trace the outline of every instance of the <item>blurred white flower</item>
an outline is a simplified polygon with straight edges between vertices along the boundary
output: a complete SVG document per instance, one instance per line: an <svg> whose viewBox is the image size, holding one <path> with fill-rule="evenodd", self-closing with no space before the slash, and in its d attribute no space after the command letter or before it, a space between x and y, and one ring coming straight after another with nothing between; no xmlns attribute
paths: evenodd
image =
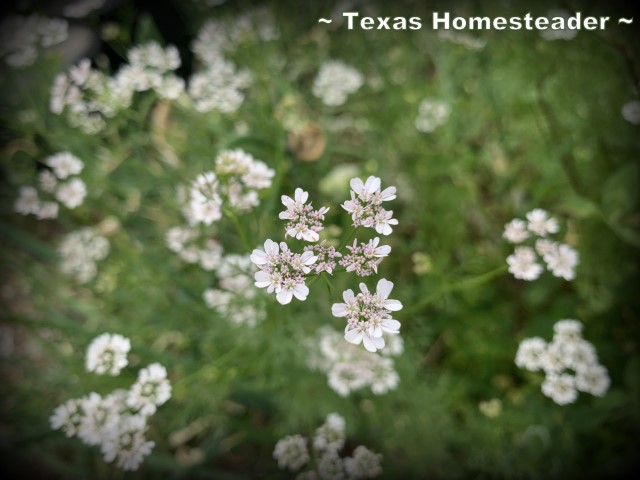
<svg viewBox="0 0 640 480"><path fill-rule="evenodd" d="M595 364L591 364L577 371L576 380L576 386L578 390L600 397L604 396L610 385L610 380L607 369L601 365Z"/></svg>
<svg viewBox="0 0 640 480"><path fill-rule="evenodd" d="M621 111L623 118L629 122L634 125L640 124L640 100L633 100L628 102L622 107Z"/></svg>
<svg viewBox="0 0 640 480"><path fill-rule="evenodd" d="M543 268L540 264L536 263L536 256L534 251L531 247L521 246L516 248L513 254L507 257L507 262L509 266L509 272L513 274L515 278L530 281L535 280L539 277L543 270Z"/></svg>
<svg viewBox="0 0 640 480"><path fill-rule="evenodd" d="M538 371L542 369L544 356L546 352L547 344L541 337L531 337L523 340L519 345L515 360L516 366L532 371Z"/></svg>
<svg viewBox="0 0 640 480"><path fill-rule="evenodd" d="M546 396L550 398L559 405L566 405L572 403L577 399L578 393L575 386L575 378L568 374L548 374L542 384L542 391Z"/></svg>
<svg viewBox="0 0 640 480"><path fill-rule="evenodd" d="M18 69L25 68L33 64L37 60L39 52L46 48L56 45L67 39L68 35L68 24L65 19L49 18L34 14L29 16L15 15L10 15L0 20L0 55L9 66Z"/></svg>
<svg viewBox="0 0 640 480"><path fill-rule="evenodd" d="M382 469L381 464L383 455L375 453L363 446L359 446L354 449L352 456L345 458L344 463L346 471L350 478L356 479L376 477L382 473Z"/></svg>
<svg viewBox="0 0 640 480"><path fill-rule="evenodd" d="M306 443L306 439L300 435L297 434L284 437L277 442L273 452L273 457L278 461L278 466L282 469L287 469L291 471L296 471L303 467L310 459Z"/></svg>
<svg viewBox="0 0 640 480"><path fill-rule="evenodd" d="M336 413L330 413L327 417L324 424L319 427L316 431L313 440L313 445L316 450L330 450L339 451L344 445L346 436L345 425L345 418Z"/></svg>
<svg viewBox="0 0 640 480"><path fill-rule="evenodd" d="M72 175L77 175L83 170L84 164L79 158L69 152L59 152L43 160L45 164L53 169L53 172L57 178L63 180Z"/></svg>
<svg viewBox="0 0 640 480"><path fill-rule="evenodd" d="M55 194L56 199L70 209L74 209L82 204L87 194L86 184L80 178L74 178L65 183L60 183L57 188Z"/></svg>
<svg viewBox="0 0 640 480"><path fill-rule="evenodd" d="M512 221L505 225L505 229L502 237L511 243L521 243L529 237L529 233L527 231L527 223L520 219L513 219Z"/></svg>
<svg viewBox="0 0 640 480"><path fill-rule="evenodd" d="M34 187L28 186L22 186L19 190L19 194L14 206L14 210L22 215L37 214L40 210L40 206L41 204L39 199L38 192Z"/></svg>
<svg viewBox="0 0 640 480"><path fill-rule="evenodd" d="M122 369L128 364L127 355L131 347L130 340L118 334L114 334L104 333L93 340L87 349L86 358L86 370L90 372L94 372L100 375L107 373L113 376L118 375Z"/></svg>
<svg viewBox="0 0 640 480"><path fill-rule="evenodd" d="M58 253L60 257L60 270L63 274L74 277L80 283L87 283L97 272L96 262L106 258L110 249L109 243L106 238L96 234L90 228L85 228L68 234L58 246Z"/></svg>
<svg viewBox="0 0 640 480"><path fill-rule="evenodd" d="M550 270L554 276L563 278L566 280L573 280L575 277L575 269L579 262L579 256L576 250L565 244L557 244L542 256L547 265L548 270Z"/></svg>
<svg viewBox="0 0 640 480"><path fill-rule="evenodd" d="M247 70L237 70L235 64L223 59L219 59L210 64L206 70L193 74L188 83L188 94L192 99L196 110L200 112L206 112L217 110L227 114L235 112L245 99L242 90L248 87L251 82L251 76Z"/></svg>
<svg viewBox="0 0 640 480"><path fill-rule="evenodd" d="M171 386L167 378L167 369L158 363L154 363L139 371L136 383L131 387L126 401L127 405L144 416L150 415L156 412L156 407L165 403L171 396Z"/></svg>
<svg viewBox="0 0 640 480"><path fill-rule="evenodd" d="M539 236L544 237L548 234L556 234L559 230L559 226L557 220L554 218L549 216L548 212L542 209L535 209L525 214L528 221L528 227L529 231Z"/></svg>
<svg viewBox="0 0 640 480"><path fill-rule="evenodd" d="M312 91L315 96L321 99L323 103L329 106L339 106L346 102L347 96L357 91L364 84L364 78L360 72L340 61L332 60L326 62L321 66L312 86Z"/></svg>
<svg viewBox="0 0 640 480"><path fill-rule="evenodd" d="M451 112L451 107L446 102L432 99L425 99L420 103L418 114L415 120L416 129L422 132L429 133L435 130L439 126L443 125L447 120Z"/></svg>

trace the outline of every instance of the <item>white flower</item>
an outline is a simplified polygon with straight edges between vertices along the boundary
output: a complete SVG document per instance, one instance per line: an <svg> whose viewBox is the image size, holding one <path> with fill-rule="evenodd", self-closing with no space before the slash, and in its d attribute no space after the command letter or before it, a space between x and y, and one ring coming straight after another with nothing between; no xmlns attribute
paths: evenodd
<svg viewBox="0 0 640 480"><path fill-rule="evenodd" d="M214 171L209 171L199 175L192 184L190 191L190 206L192 217L195 221L208 225L223 218L221 209L222 203L219 192L219 181Z"/></svg>
<svg viewBox="0 0 640 480"><path fill-rule="evenodd" d="M350 289L343 292L344 303L337 303L332 305L332 314L337 317L347 317L347 325L345 329L345 339L350 343L357 345L362 342L366 349L373 352L384 347L385 343L383 333L397 334L401 324L390 316L390 312L401 310L402 305L399 301L388 298L393 287L393 283L385 279L380 279L377 285L377 290L375 294L371 294L365 284L360 284L361 293L356 296Z"/></svg>
<svg viewBox="0 0 640 480"><path fill-rule="evenodd" d="M520 219L513 219L512 221L505 225L505 229L503 235L506 240L512 243L520 243L527 239L529 235L526 222Z"/></svg>
<svg viewBox="0 0 640 480"><path fill-rule="evenodd" d="M388 235L392 232L392 225L398 225L397 219L392 218L394 211L387 211L381 206L384 201L389 201L396 198L396 187L390 187L380 191L381 185L380 178L371 176L364 182L359 178L351 178L351 200L346 201L342 206L347 212L351 213L354 227L363 226L367 228L374 228L379 234Z"/></svg>
<svg viewBox="0 0 640 480"><path fill-rule="evenodd" d="M557 248L557 243L552 241L548 239L543 238L541 239L537 239L535 245L535 249L538 254L543 257L548 254L553 253Z"/></svg>
<svg viewBox="0 0 640 480"><path fill-rule="evenodd" d="M514 254L507 257L507 262L509 266L509 272L513 274L515 278L530 281L537 279L539 277L543 270L542 266L536 262L536 256L534 251L531 247L521 246L515 249Z"/></svg>
<svg viewBox="0 0 640 480"><path fill-rule="evenodd" d="M542 367L547 375L560 373L569 366L567 362L566 343L558 340L555 340L547 345L547 349L542 357Z"/></svg>
<svg viewBox="0 0 640 480"><path fill-rule="evenodd" d="M122 369L128 364L127 355L131 347L130 340L118 334L114 334L104 333L93 340L87 349L86 358L86 367L87 371L96 373L100 375L107 373L113 376L118 375Z"/></svg>
<svg viewBox="0 0 640 480"><path fill-rule="evenodd" d="M90 228L85 228L68 234L63 240L58 247L58 253L61 258L60 269L63 274L74 277L79 283L85 283L91 279L97 272L96 262L103 259L108 255L110 248L108 240L104 237L94 234Z"/></svg>
<svg viewBox="0 0 640 480"><path fill-rule="evenodd" d="M103 399L101 396L94 392L81 399L84 415L78 430L78 437L85 443L93 446L102 444L109 435L116 429L120 419L120 409L121 405L111 396Z"/></svg>
<svg viewBox="0 0 640 480"><path fill-rule="evenodd" d="M345 473L345 469L343 461L335 450L331 449L323 451L317 463L317 471L320 479L325 480L342 480L346 479Z"/></svg>
<svg viewBox="0 0 640 480"><path fill-rule="evenodd" d="M305 301L310 289L305 284L305 275L311 272L311 267L317 260L312 251L307 251L302 254L296 254L290 251L285 243L281 241L280 246L274 241L267 239L264 244L264 251L255 248L250 257L252 262L261 269L254 275L256 287L267 288L268 293L276 293L276 300L283 305L290 303L294 295L298 300Z"/></svg>
<svg viewBox="0 0 640 480"><path fill-rule="evenodd" d="M601 365L593 364L579 370L578 369L576 377L576 386L578 390L589 393L596 396L602 397L607 391L610 385L610 380L607 369Z"/></svg>
<svg viewBox="0 0 640 480"><path fill-rule="evenodd" d="M575 268L579 261L579 257L578 252L569 246L564 244L557 244L554 248L543 256L548 268L554 276L563 278L566 280L573 280L575 277Z"/></svg>
<svg viewBox="0 0 640 480"><path fill-rule="evenodd" d="M128 471L134 471L138 469L144 458L150 454L155 444L153 441L147 441L145 435L147 428L145 417L138 415L124 415L118 423L116 428L109 437L105 439L101 445L101 449L105 461L110 462L117 459L116 465L123 470Z"/></svg>
<svg viewBox="0 0 640 480"><path fill-rule="evenodd" d="M40 210L40 202L37 191L34 187L28 186L22 186L19 190L19 195L14 205L14 210L22 215L37 214Z"/></svg>
<svg viewBox="0 0 640 480"><path fill-rule="evenodd" d="M582 338L582 334L583 326L581 322L577 320L573 319L562 319L555 323L553 328L554 332L554 339L569 341L577 340Z"/></svg>
<svg viewBox="0 0 640 480"><path fill-rule="evenodd" d="M60 184L57 189L55 195L56 199L65 205L68 209L73 209L82 204L87 194L86 184L80 178L74 178L67 182Z"/></svg>
<svg viewBox="0 0 640 480"><path fill-rule="evenodd" d="M327 417L324 424L317 429L313 441L313 445L316 450L331 450L338 451L344 446L346 434L345 431L345 421L343 417L336 413L330 413Z"/></svg>
<svg viewBox="0 0 640 480"><path fill-rule="evenodd" d="M295 199L285 195L281 196L282 204L288 209L279 213L279 218L285 220L289 220L285 228L286 236L291 236L297 239L303 239L309 242L317 242L319 238L318 232L324 229L322 222L329 208L323 207L315 211L311 205L306 205L308 193L300 188L296 188L294 196Z"/></svg>
<svg viewBox="0 0 640 480"><path fill-rule="evenodd" d="M42 219L50 219L57 218L59 210L59 206L57 202L50 202L46 201L41 203L40 207L36 214L37 218Z"/></svg>
<svg viewBox="0 0 640 480"><path fill-rule="evenodd" d="M431 132L441 125L445 123L450 115L451 111L451 107L446 102L432 99L424 99L419 106L419 112L415 120L415 125L417 130L427 133Z"/></svg>
<svg viewBox="0 0 640 480"><path fill-rule="evenodd" d="M69 152L60 152L49 157L44 160L44 163L52 169L56 177L62 180L72 175L77 175L83 170L84 164L79 158Z"/></svg>
<svg viewBox="0 0 640 480"><path fill-rule="evenodd" d="M544 395L550 398L559 405L566 405L574 402L577 398L578 393L575 386L575 379L573 376L566 374L549 374L547 376L542 384L542 391Z"/></svg>
<svg viewBox="0 0 640 480"><path fill-rule="evenodd" d="M305 438L297 434L284 437L276 443L273 454L274 459L278 461L278 466L282 469L288 469L291 471L296 471L303 467L310 459L306 444Z"/></svg>
<svg viewBox="0 0 640 480"><path fill-rule="evenodd" d="M382 473L382 469L381 464L383 455L375 453L363 446L359 446L354 449L352 456L345 458L344 463L347 474L352 478L356 479L376 477Z"/></svg>
<svg viewBox="0 0 640 480"><path fill-rule="evenodd" d="M540 337L525 338L520 344L515 359L515 363L518 367L533 371L537 371L543 368L543 362L546 351L547 343Z"/></svg>
<svg viewBox="0 0 640 480"><path fill-rule="evenodd" d="M352 391L360 389L371 384L373 380L371 368L363 363L338 362L328 372L328 383L331 388L342 397L348 396ZM349 343L345 345L351 346Z"/></svg>
<svg viewBox="0 0 640 480"><path fill-rule="evenodd" d="M597 354L595 348L591 343L581 338L576 339L572 339L565 344L564 351L564 362L567 367L572 369L577 372L590 368L598 363Z"/></svg>
<svg viewBox="0 0 640 480"><path fill-rule="evenodd" d="M358 90L364 82L363 76L354 68L347 65L340 61L331 60L324 63L321 67L315 79L312 87L312 91L315 96L321 99L323 103L329 106L338 106L344 104L348 95Z"/></svg>
<svg viewBox="0 0 640 480"><path fill-rule="evenodd" d="M40 190L46 193L54 193L58 182L56 175L49 170L44 169L40 172L39 177L39 182Z"/></svg>
<svg viewBox="0 0 640 480"><path fill-rule="evenodd" d="M640 124L640 100L633 100L628 102L622 107L621 111L623 118L634 125Z"/></svg>
<svg viewBox="0 0 640 480"><path fill-rule="evenodd" d="M137 411L144 416L155 413L156 407L165 403L171 396L171 386L167 378L167 372L164 366L154 363L139 371L137 380L130 390L127 399L127 405Z"/></svg>
<svg viewBox="0 0 640 480"><path fill-rule="evenodd" d="M251 84L251 76L247 70L237 70L235 64L220 58L210 64L207 70L192 75L189 81L188 92L193 101L195 109L200 112L208 112L214 110L218 110L224 113L233 113L238 109L244 100L243 90Z"/></svg>
<svg viewBox="0 0 640 480"><path fill-rule="evenodd" d="M72 399L57 407L50 418L50 424L53 429L60 429L65 433L67 437L71 437L77 435L79 427L82 421L84 413L82 406L82 401L79 399Z"/></svg>
<svg viewBox="0 0 640 480"><path fill-rule="evenodd" d="M528 222L528 227L529 231L544 238L548 234L556 234L559 230L559 226L556 219L549 216L548 212L542 209L534 209L526 214Z"/></svg>

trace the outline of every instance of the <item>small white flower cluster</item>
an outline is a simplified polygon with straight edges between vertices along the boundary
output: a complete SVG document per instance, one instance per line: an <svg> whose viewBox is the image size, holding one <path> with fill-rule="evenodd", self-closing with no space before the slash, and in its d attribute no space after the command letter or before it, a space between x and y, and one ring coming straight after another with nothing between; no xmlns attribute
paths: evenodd
<svg viewBox="0 0 640 480"><path fill-rule="evenodd" d="M78 158L69 152L60 152L46 158L43 163L48 167L40 170L38 181L38 188L30 186L22 186L19 190L19 194L14 206L14 210L23 215L34 215L41 219L50 219L57 218L59 211L59 202L69 209L74 209L82 204L87 194L87 189L85 184L78 176L84 167L84 163ZM41 201L41 195L46 198Z"/></svg>
<svg viewBox="0 0 640 480"><path fill-rule="evenodd" d="M633 125L640 125L640 100L631 100L623 105L621 112L623 118Z"/></svg>
<svg viewBox="0 0 640 480"><path fill-rule="evenodd" d="M346 438L346 427L344 418L336 413L332 413L327 416L324 424L316 430L312 443L314 464L311 468L299 473L295 478L299 480L332 479L353 480L378 477L382 472L382 455L373 452L362 445L355 448L352 455L344 458L340 456L340 451L344 447ZM286 436L279 440L274 448L273 457L278 463L279 468L294 472L298 471L308 464L311 459L307 439L300 434Z"/></svg>
<svg viewBox="0 0 640 480"><path fill-rule="evenodd" d="M67 234L58 247L58 253L61 258L59 266L60 271L65 275L72 277L79 283L85 283L92 279L97 273L97 267L96 262L104 259L108 255L110 248L108 240L104 237L96 234L89 228L84 228Z"/></svg>
<svg viewBox="0 0 640 480"><path fill-rule="evenodd" d="M376 237L367 243L357 243L357 239L354 241L353 246L345 246L351 252L345 256L339 263L348 272L354 271L357 275L362 277L371 275L377 272L377 268L385 257L391 252L391 247L386 245L378 246L380 239Z"/></svg>
<svg viewBox="0 0 640 480"><path fill-rule="evenodd" d="M243 90L251 84L251 75L246 69L238 70L232 62L220 59L210 64L206 70L193 74L189 82L188 92L194 103L195 109L200 112L206 112L218 110L224 113L233 113L240 107L244 100Z"/></svg>
<svg viewBox="0 0 640 480"><path fill-rule="evenodd" d="M425 133L429 133L445 123L451 114L451 107L446 102L427 98L420 102L418 114L415 120L416 129Z"/></svg>
<svg viewBox="0 0 640 480"><path fill-rule="evenodd" d="M68 24L66 20L39 16L34 14L29 16L13 15L4 18L0 23L0 55L9 66L18 69L23 69L33 64L37 60L40 48L48 48L61 43L68 38Z"/></svg>
<svg viewBox="0 0 640 480"><path fill-rule="evenodd" d="M88 347L86 355L86 370L101 375L107 373L113 376L117 376L124 367L128 364L127 355L131 347L130 340L118 334L114 334L104 333L93 340Z"/></svg>
<svg viewBox="0 0 640 480"><path fill-rule="evenodd" d="M223 250L221 245L215 238L209 237L203 239L198 229L190 226L174 227L167 231L166 236L166 242L169 249L178 254L185 263L198 264L206 271L211 271L217 268L222 258Z"/></svg>
<svg viewBox="0 0 640 480"><path fill-rule="evenodd" d="M521 245L516 247L513 254L507 257L507 262L509 266L509 271L515 278L530 281L536 280L543 273L543 267L537 261L539 255L544 261L548 269L554 276L570 280L575 279L575 269L579 262L578 252L568 245L547 239L548 235L558 233L560 228L556 219L552 217L543 209L534 209L526 214L527 222L517 218L506 224L502 237L514 244L520 244L533 237L538 237L535 243L535 249L530 246Z"/></svg>
<svg viewBox="0 0 640 480"><path fill-rule="evenodd" d="M570 40L576 37L578 33L577 29L564 28L562 29L547 28L539 32L541 37L547 41L562 40ZM572 15L565 10L556 10L548 11L547 18L553 23L553 17L562 17L565 19L569 19Z"/></svg>
<svg viewBox="0 0 640 480"><path fill-rule="evenodd" d="M99 446L104 460L109 463L115 460L118 467L126 471L137 470L145 457L150 454L155 444L145 438L148 420L156 411L157 406L164 404L171 397L171 387L167 377L166 369L158 363L154 363L139 371L137 380L129 390L117 389L104 397L94 392L80 398L69 400L56 408L50 418L52 429L61 430L69 437L77 436L83 443L92 446ZM127 363L126 356L130 348L130 341L119 335L104 334L94 339L87 352L86 361L87 370L101 374L106 372L116 376Z"/></svg>
<svg viewBox="0 0 640 480"><path fill-rule="evenodd" d="M354 178L350 180L351 192L350 191L351 199L345 202L341 207L351 214L354 227L359 227L374 228L378 234L387 235L392 233L392 225L398 225L398 220L393 218L393 211L387 211L382 206L382 202L389 201L396 199L396 187L389 187L381 191L381 181L379 177L369 176L364 184L360 178Z"/></svg>
<svg viewBox="0 0 640 480"><path fill-rule="evenodd" d="M130 106L133 92L130 88L122 88L118 82L99 71L91 68L91 61L86 57L76 65L70 67L68 72L56 75L51 91L49 108L52 113L60 115L65 113L69 125L91 135L102 131L106 126L106 120L115 116L117 112Z"/></svg>
<svg viewBox="0 0 640 480"><path fill-rule="evenodd" d="M391 252L390 246L379 246L380 239L376 237L367 243L359 243L355 240L353 246L348 246L349 254L344 256L332 246L327 246L325 241L317 245L305 246L303 254L293 253L285 242L277 243L269 238L264 242L264 250L254 249L250 260L260 269L255 274L255 285L260 288L267 288L268 293L275 293L277 301L282 304L289 304L294 297L302 301L306 300L309 290L305 281L307 276L320 274L324 272L332 274L338 257L343 259L338 262L348 272L354 272L361 277L377 273L378 264ZM348 304L333 304L332 311L335 317L347 317L346 341L356 344L363 343L366 349L373 352L384 347L383 332L396 334L401 324L390 316L389 312L402 309L400 301L387 299L394 284L382 278L378 283L376 294L369 293L365 284L360 283L361 293L356 297L351 290L344 291L343 297ZM364 182L359 178L351 178L351 199L341 206L352 215L353 226L373 228L379 233L387 235L392 232L391 225L397 225L398 221L392 218L393 213L381 207L382 202L396 199L396 187L390 187L382 191L380 178L371 176ZM322 223L329 208L324 206L317 210L307 203L309 193L297 187L293 198L283 194L281 201L287 209L279 214L280 219L288 220L284 235L309 242L317 242L323 227Z"/></svg>
<svg viewBox="0 0 640 480"><path fill-rule="evenodd" d="M272 40L280 36L274 24L272 14L266 9L254 9L246 12L231 21L219 20L210 20L203 26L193 44L192 49L196 57L205 67L203 71L195 73L191 78L189 82L188 92L194 103L195 109L200 112L208 112L214 110L218 110L224 113L233 113L238 109L244 100L243 90L251 84L251 75L246 69L237 69L236 65L225 57L225 53L231 53L240 45L247 42L264 42Z"/></svg>
<svg viewBox="0 0 640 480"><path fill-rule="evenodd" d="M230 20L213 19L206 22L200 30L191 47L197 59L206 66L211 66L224 58L225 53L233 53L242 43L263 43L279 38L279 31L275 24L273 14L266 8L254 8L246 11Z"/></svg>
<svg viewBox="0 0 640 480"><path fill-rule="evenodd" d="M247 211L259 205L258 191L270 187L275 172L263 162L255 159L249 154L240 149L223 151L216 157L214 169L201 174L192 182L188 197L189 212L186 217L194 222L209 225L221 219L223 206L240 211Z"/></svg>
<svg viewBox="0 0 640 480"><path fill-rule="evenodd" d="M382 355L372 355L351 344L340 341L342 334L330 327L322 327L317 334L309 343L309 348L312 353L309 359L309 367L313 370L317 370L326 373L329 387L341 396L346 397L353 391L369 388L375 395L380 395L397 388L399 381L399 377L394 367L394 363L391 357L400 355L404 349L402 337L398 335L388 335L386 348L381 351Z"/></svg>
<svg viewBox="0 0 640 480"><path fill-rule="evenodd" d="M576 320L566 319L557 322L554 326L554 336L550 343L539 337L525 338L520 344L515 357L515 362L518 367L533 371L544 371L545 379L542 385L542 391L544 395L550 398L559 405L565 405L575 402L578 396L578 391L589 393L596 396L604 396L610 386L610 379L606 368L599 363L594 346L582 337L582 323Z"/></svg>
<svg viewBox="0 0 640 480"><path fill-rule="evenodd" d="M375 293L371 293L363 282L359 285L361 292L355 295L351 288L343 292L344 303L336 303L332 305L332 314L336 317L346 317L345 338L348 342L357 345L362 342L367 351L374 352L386 346L383 334L399 334L400 322L391 317L391 312L402 310L402 304L398 300L388 299L394 284L386 279L379 279Z"/></svg>
<svg viewBox="0 0 640 480"><path fill-rule="evenodd" d="M218 288L206 289L203 294L204 301L208 307L215 310L236 324L254 327L266 317L266 310L257 306L257 291L252 288L253 276L255 269L249 257L240 255L228 255L222 258L221 263L217 268L216 273L218 280Z"/></svg>
<svg viewBox="0 0 640 480"><path fill-rule="evenodd" d="M308 193L300 188L295 189L294 199L286 195L282 195L281 200L287 210L279 213L279 218L283 220L290 220L285 227L285 238L289 236L309 242L317 242L319 239L319 232L324 229L323 224L325 214L329 211L329 207L322 207L318 210L314 210L311 204L306 204L308 197Z"/></svg>
<svg viewBox="0 0 640 480"><path fill-rule="evenodd" d="M163 49L157 42L150 42L145 44L136 46L130 49L127 54L129 63L120 68L114 78L114 88L119 91L128 93L129 97L134 92L140 92L154 90L160 98L175 100L185 89L185 81L171 72L180 67L181 61L177 47L170 45Z"/></svg>
<svg viewBox="0 0 640 480"><path fill-rule="evenodd" d="M348 95L357 91L364 84L364 78L360 72L340 61L334 60L330 60L325 62L321 67L314 81L312 88L312 94L321 99L324 104L330 106L339 106L345 103Z"/></svg>

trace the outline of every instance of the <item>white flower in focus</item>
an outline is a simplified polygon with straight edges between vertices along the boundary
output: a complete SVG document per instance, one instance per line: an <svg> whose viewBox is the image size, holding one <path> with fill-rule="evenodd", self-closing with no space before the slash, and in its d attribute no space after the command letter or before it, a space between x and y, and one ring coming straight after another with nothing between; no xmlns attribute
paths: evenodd
<svg viewBox="0 0 640 480"><path fill-rule="evenodd" d="M118 334L114 334L104 333L93 340L87 349L86 358L86 370L90 372L94 372L100 375L107 373L113 376L117 376L124 367L128 364L127 355L131 347L130 340Z"/></svg>
<svg viewBox="0 0 640 480"><path fill-rule="evenodd" d="M578 390L600 397L604 396L610 385L610 380L607 369L600 365L592 364L578 370L576 377L576 386Z"/></svg>
<svg viewBox="0 0 640 480"><path fill-rule="evenodd" d="M502 237L511 243L520 243L527 239L529 235L526 222L520 219L513 219L512 221L505 225L505 229Z"/></svg>
<svg viewBox="0 0 640 480"><path fill-rule="evenodd" d="M578 393L575 384L575 379L573 376L566 374L550 374L546 376L545 380L542 384L542 391L544 395L550 398L559 405L567 405L576 401Z"/></svg>
<svg viewBox="0 0 640 480"><path fill-rule="evenodd" d="M311 251L307 251L302 254L296 254L290 251L284 241L279 244L267 238L264 244L264 251L255 248L250 257L252 262L261 269L254 275L256 287L267 288L268 293L276 293L276 300L283 305L290 303L293 297L302 301L306 300L309 290L305 283L305 275L310 273L312 265L316 262L317 258Z"/></svg>
<svg viewBox="0 0 640 480"><path fill-rule="evenodd" d="M44 163L52 169L57 178L62 180L72 175L77 175L83 170L84 164L78 157L68 152L60 152L49 157L44 160Z"/></svg>
<svg viewBox="0 0 640 480"><path fill-rule="evenodd" d="M385 343L383 333L397 334L400 327L400 322L392 318L390 312L402 310L402 305L399 301L388 298L393 287L393 283L385 279L380 279L377 285L377 290L375 294L370 293L364 282L360 284L361 293L355 295L350 289L343 292L344 303L337 303L332 305L332 314L337 317L346 317L347 323L345 330L345 339L350 343L357 345L362 342L368 351L373 352L384 347Z"/></svg>
<svg viewBox="0 0 640 480"><path fill-rule="evenodd" d="M559 226L557 220L554 218L549 216L548 212L542 209L535 209L525 214L528 221L528 227L529 231L541 237L545 237L549 234L556 234L559 230Z"/></svg>
<svg viewBox="0 0 640 480"><path fill-rule="evenodd" d="M546 352L547 344L542 338L538 337L526 338L520 343L515 359L515 363L518 367L533 371L538 371L542 369L544 357Z"/></svg>
<svg viewBox="0 0 640 480"><path fill-rule="evenodd" d="M621 111L623 118L634 125L640 124L640 100L633 100L628 102L622 107Z"/></svg>
<svg viewBox="0 0 640 480"><path fill-rule="evenodd" d="M278 461L278 466L282 469L288 469L291 471L296 471L303 467L310 459L306 444L305 438L297 434L284 437L276 443L273 454L273 458Z"/></svg>
<svg viewBox="0 0 640 480"><path fill-rule="evenodd" d="M279 213L279 218L283 220L289 220L285 228L286 233L285 236L290 236L310 242L316 242L320 239L318 233L324 229L322 223L324 216L328 211L329 207L323 207L315 211L311 204L307 205L308 193L300 188L295 189L294 199L286 195L281 196L282 204L288 209Z"/></svg>
<svg viewBox="0 0 640 480"><path fill-rule="evenodd" d="M530 281L537 279L543 271L543 268L540 264L536 263L536 256L534 251L531 247L520 246L515 249L514 254L507 257L507 262L509 266L508 271L513 274L515 278Z"/></svg>
<svg viewBox="0 0 640 480"><path fill-rule="evenodd" d="M139 371L137 380L130 390L127 399L127 405L144 416L150 415L156 412L156 407L165 403L171 396L171 386L167 378L167 372L165 368L158 363L154 363Z"/></svg>
<svg viewBox="0 0 640 480"><path fill-rule="evenodd" d="M548 268L554 276L563 278L569 281L575 279L575 268L579 262L579 256L577 251L565 244L557 244L554 248L543 256Z"/></svg>
<svg viewBox="0 0 640 480"><path fill-rule="evenodd" d="M364 182L359 178L353 178L350 183L351 189L351 199L345 202L342 206L345 210L351 214L354 227L363 226L367 228L374 228L379 234L388 235L392 232L392 225L398 225L397 219L392 218L394 211L387 211L381 206L384 201L389 201L396 198L396 187L389 187L384 190L380 191L381 185L380 178L371 176Z"/></svg>
<svg viewBox="0 0 640 480"><path fill-rule="evenodd" d="M361 73L357 70L340 61L331 60L324 63L321 67L315 79L312 87L312 91L315 96L321 99L324 104L330 106L338 106L345 103L348 95L357 91L364 84L364 79Z"/></svg>
<svg viewBox="0 0 640 480"><path fill-rule="evenodd" d="M67 182L59 185L55 193L56 199L65 205L68 209L74 209L82 204L87 194L86 184L80 178L74 178Z"/></svg>
<svg viewBox="0 0 640 480"><path fill-rule="evenodd" d="M381 464L383 455L375 453L363 446L359 446L354 449L352 456L345 458L344 463L346 471L350 478L356 479L367 478L374 478L382 473L382 469Z"/></svg>

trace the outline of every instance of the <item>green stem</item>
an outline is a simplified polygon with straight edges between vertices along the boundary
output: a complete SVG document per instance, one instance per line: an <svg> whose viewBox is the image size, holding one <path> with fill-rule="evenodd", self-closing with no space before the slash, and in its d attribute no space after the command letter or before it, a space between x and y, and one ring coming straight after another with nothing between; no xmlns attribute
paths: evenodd
<svg viewBox="0 0 640 480"><path fill-rule="evenodd" d="M232 221L240 239L247 250L248 251L252 251L253 247L249 241L243 228L236 214L232 211L228 209L224 209L224 214L228 219Z"/></svg>
<svg viewBox="0 0 640 480"><path fill-rule="evenodd" d="M463 290L481 285L488 282L494 278L502 274L507 271L507 265L503 265L495 269L480 275L468 278L456 283L444 286L424 299L420 302L416 304L410 309L404 312L405 315L414 313L422 309L430 304L446 293Z"/></svg>

